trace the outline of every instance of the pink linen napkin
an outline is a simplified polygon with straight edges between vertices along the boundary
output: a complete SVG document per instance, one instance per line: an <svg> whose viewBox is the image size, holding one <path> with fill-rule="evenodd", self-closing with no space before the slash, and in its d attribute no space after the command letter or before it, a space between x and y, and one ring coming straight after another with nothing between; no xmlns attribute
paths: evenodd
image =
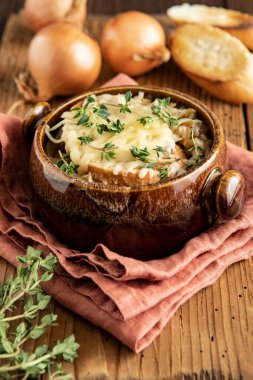
<svg viewBox="0 0 253 380"><path fill-rule="evenodd" d="M201 289L213 283L230 264L249 257L253 254L253 154L228 143L228 152L231 167L243 173L247 182L247 194L245 206L242 212L236 219L228 221L219 221L210 229L189 241L179 252L163 259L144 262L121 256L100 243L90 252L79 252L70 249L57 240L33 214L32 208L33 194L28 179L28 170L29 148L22 134L20 119L0 114L0 256L16 266L16 256L24 252L28 244L43 250L45 254L51 251L57 256L59 263L56 274L51 282L44 285L45 290L63 305L108 331L133 350L138 353L152 342L181 304ZM136 84L136 82L124 75L119 75L106 85Z"/></svg>

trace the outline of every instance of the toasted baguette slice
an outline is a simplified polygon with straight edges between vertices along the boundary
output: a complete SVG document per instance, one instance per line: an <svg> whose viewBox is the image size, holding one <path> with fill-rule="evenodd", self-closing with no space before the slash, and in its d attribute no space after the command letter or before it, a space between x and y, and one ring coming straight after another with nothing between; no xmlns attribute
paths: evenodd
<svg viewBox="0 0 253 380"><path fill-rule="evenodd" d="M115 166L105 168L102 162L90 162L88 166L88 172L92 173L92 179L96 182L100 182L106 184L121 186L129 186L148 185L158 183L160 180L160 171L157 169L167 164L159 164L152 169L144 169L142 177L139 175L142 168L136 168L129 172L124 171L124 167L122 164L122 170L117 171L116 175L114 171ZM181 168L183 169L187 168L183 160L186 159L187 158L183 151L180 147L176 145L175 151L173 153L174 157L182 160L178 161Z"/></svg>
<svg viewBox="0 0 253 380"><path fill-rule="evenodd" d="M253 103L253 57L246 47L236 38L230 35L226 32L217 28L210 26L187 24L176 29L169 37L170 43L170 47L173 59L192 80L218 98L236 103Z"/></svg>
<svg viewBox="0 0 253 380"><path fill-rule="evenodd" d="M116 176L113 171L113 167L106 168L99 162L93 162L88 164L88 172L92 173L92 177L93 181L111 185L124 186L129 186L148 185L160 182L159 171L152 169L146 169L146 173L143 177L139 178L140 169L135 169L130 172L126 172L122 169Z"/></svg>
<svg viewBox="0 0 253 380"><path fill-rule="evenodd" d="M251 15L232 10L228 10L223 8L213 7L207 7L209 6L194 4L196 5L185 4L181 4L183 5L173 6L167 10L167 15L175 22L180 25L187 23L201 24L210 25L216 26L226 31L235 36L239 39L245 44L248 49L253 50L253 18Z"/></svg>
<svg viewBox="0 0 253 380"><path fill-rule="evenodd" d="M213 82L195 75L184 72L188 77L198 85L214 96L222 100L229 102L238 104L245 103L253 103L253 80L246 81L237 80L233 81L221 82ZM253 65L252 68L253 71Z"/></svg>

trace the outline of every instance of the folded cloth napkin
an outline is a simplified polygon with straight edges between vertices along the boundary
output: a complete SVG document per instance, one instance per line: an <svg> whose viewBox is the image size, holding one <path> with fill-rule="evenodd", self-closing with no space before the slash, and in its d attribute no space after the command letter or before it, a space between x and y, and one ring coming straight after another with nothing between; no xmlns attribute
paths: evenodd
<svg viewBox="0 0 253 380"><path fill-rule="evenodd" d="M59 265L53 280L44 285L45 290L63 305L97 325L108 331L133 350L139 352L150 344L159 333L180 305L201 289L213 283L229 265L237 261L248 258L253 253L253 154L228 143L228 153L231 167L244 174L247 184L247 193L245 207L237 219L226 221L220 220L210 229L189 241L179 252L163 259L144 262L121 256L100 243L92 252L79 252L72 250L61 244L33 214L32 206L33 194L28 179L28 169L29 147L23 137L20 119L0 114L0 160L1 164L0 183L0 256L16 266L17 264L15 257L25 251L27 244L42 250L46 255L50 250L58 257ZM133 84L136 82L125 76L120 75L106 85Z"/></svg>

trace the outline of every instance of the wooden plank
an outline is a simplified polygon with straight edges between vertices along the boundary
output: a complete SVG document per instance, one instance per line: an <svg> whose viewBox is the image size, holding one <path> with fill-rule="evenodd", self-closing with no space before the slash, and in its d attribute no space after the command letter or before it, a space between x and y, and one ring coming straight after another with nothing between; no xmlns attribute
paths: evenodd
<svg viewBox="0 0 253 380"><path fill-rule="evenodd" d="M15 1L16 0L9 0L7 1L1 1L0 4L0 40L1 42L1 37L5 27L6 22L11 14L13 9L13 5Z"/></svg>
<svg viewBox="0 0 253 380"><path fill-rule="evenodd" d="M96 379L108 379L108 368L110 365L110 361L107 361L104 347L102 338L103 332L99 328L95 328L91 324L87 322L83 323L83 319L75 315L74 322L74 331L75 335L81 337L80 343L81 345L78 352L79 356L75 363L76 372L78 379L85 379L89 380ZM85 344L81 343L85 340Z"/></svg>
<svg viewBox="0 0 253 380"><path fill-rule="evenodd" d="M245 113L247 124L247 137L248 149L252 150L253 152L253 105L248 105L246 106L245 107Z"/></svg>
<svg viewBox="0 0 253 380"><path fill-rule="evenodd" d="M247 143L248 149L252 150L253 152L253 106L251 105L245 105L244 107L244 111L247 124ZM248 13L253 14L253 2L251 1L230 0L227 0L226 3L227 7L233 9L240 10L240 11Z"/></svg>
<svg viewBox="0 0 253 380"><path fill-rule="evenodd" d="M252 328L253 324L253 259L233 265L228 269L214 285L201 291L182 306L167 325L161 334L151 346L138 355L134 354L107 333L68 311L56 303L51 303L50 310L55 310L59 316L59 325L53 328L44 339L52 343L54 339L62 338L74 332L81 345L78 358L73 365L65 367L78 379L158 379L180 379L184 378L195 379L226 378L237 379L242 378L249 379L253 372L251 356L253 340ZM200 89L181 73L172 61L153 72L138 78L139 83L172 87L193 95L211 107L222 121L228 139L237 144L246 147L246 130L243 109L215 99ZM6 58L0 62L0 92L6 94L0 101L0 110L6 110L14 100L19 98L12 78L25 67L27 46L31 37L19 16L12 16L7 26L0 54ZM106 17L89 17L87 26L91 33L99 39ZM114 74L105 64L96 86L100 85ZM0 260L0 281L4 279L2 273L6 272L6 277L14 270ZM157 16L168 34L171 28L165 15ZM29 106L19 108L18 113L22 117ZM60 101L56 100L55 105Z"/></svg>
<svg viewBox="0 0 253 380"><path fill-rule="evenodd" d="M99 0L88 1L88 9L90 13L99 14L114 14L130 10L136 10L149 13L165 13L166 9L171 6L182 3L176 0L170 0L168 3L168 0L157 0L153 1L131 0L126 1L114 0L107 1ZM199 4L222 6L224 2L221 0L198 0ZM194 3L197 1L189 0L188 3Z"/></svg>
<svg viewBox="0 0 253 380"><path fill-rule="evenodd" d="M232 0L231 0L225 0L226 7L230 9L234 9L239 11L253 14L253 2L251 1Z"/></svg>

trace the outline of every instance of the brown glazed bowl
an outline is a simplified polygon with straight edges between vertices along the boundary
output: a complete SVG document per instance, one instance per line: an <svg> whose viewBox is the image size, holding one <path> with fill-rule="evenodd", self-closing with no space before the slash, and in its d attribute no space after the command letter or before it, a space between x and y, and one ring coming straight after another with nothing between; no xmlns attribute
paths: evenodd
<svg viewBox="0 0 253 380"><path fill-rule="evenodd" d="M226 146L222 127L215 114L199 101L185 94L169 89L144 86L123 86L106 88L88 92L64 104L53 112L48 103L38 103L29 113L24 123L25 134L33 138L30 163L30 179L37 195L35 205L45 225L70 247L86 251L91 250L97 243L103 243L113 250L123 255L145 260L163 257L176 250L189 239L202 231L212 224L217 217L232 218L238 215L244 202L245 182L241 174L233 170L226 171ZM130 90L135 94L141 90L155 98L171 97L172 101L196 109L199 117L209 126L213 141L210 153L199 166L185 175L164 183L136 187L116 186L85 182L84 180L68 176L51 162L44 151L45 137L44 129L46 123L51 126L58 122L63 112L82 100L89 94L124 93Z"/></svg>

